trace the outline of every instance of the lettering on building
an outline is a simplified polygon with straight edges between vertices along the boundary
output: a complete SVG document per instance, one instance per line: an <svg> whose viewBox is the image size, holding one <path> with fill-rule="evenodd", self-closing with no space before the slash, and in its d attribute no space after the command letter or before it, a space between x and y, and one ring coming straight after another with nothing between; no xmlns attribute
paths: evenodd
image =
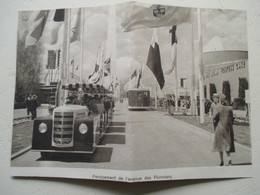
<svg viewBox="0 0 260 195"><path fill-rule="evenodd" d="M231 72L237 71L243 69L245 69L246 65L246 64L245 60L236 61L225 63L216 64L205 67L204 78L208 78L220 75L221 74L225 74Z"/></svg>

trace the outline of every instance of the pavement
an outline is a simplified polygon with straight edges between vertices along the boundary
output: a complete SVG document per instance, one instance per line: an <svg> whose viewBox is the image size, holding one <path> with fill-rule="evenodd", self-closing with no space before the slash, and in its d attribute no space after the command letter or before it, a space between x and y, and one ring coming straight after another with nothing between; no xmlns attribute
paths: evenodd
<svg viewBox="0 0 260 195"><path fill-rule="evenodd" d="M121 103L116 102L113 124L108 131L92 156L85 157L69 156L56 156L49 160L44 160L40 158L39 152L34 152L30 151L17 158L12 161L11 165L15 167L50 167L95 168L123 170L141 170L167 168L190 167L196 167L219 166L219 154L211 152L211 148L213 136L212 134L204 130L166 115L162 112L154 111L127 111L127 102ZM251 149L235 142L236 152L232 153L233 165L247 165L251 164Z"/></svg>
<svg viewBox="0 0 260 195"><path fill-rule="evenodd" d="M13 118L16 119L23 117L29 116L27 114L27 109L25 108L23 109L15 109L14 112ZM37 115L38 117L43 116L45 116L49 114L48 109L48 105L42 105L38 107L37 110Z"/></svg>

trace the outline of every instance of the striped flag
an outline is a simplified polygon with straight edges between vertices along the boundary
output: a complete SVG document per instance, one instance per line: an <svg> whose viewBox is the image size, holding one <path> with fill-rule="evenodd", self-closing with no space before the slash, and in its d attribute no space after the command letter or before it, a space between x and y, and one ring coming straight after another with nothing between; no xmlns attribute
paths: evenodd
<svg viewBox="0 0 260 195"><path fill-rule="evenodd" d="M28 34L26 38L25 44L25 48L26 47L33 45L38 42L42 35L44 30L47 19L49 12L50 11L43 10L41 11L40 11L33 21L33 26L29 33Z"/></svg>
<svg viewBox="0 0 260 195"><path fill-rule="evenodd" d="M104 67L103 64L104 46L104 42L100 45L97 57L97 62L96 62L94 71L89 77L88 82L94 84L102 84L103 76Z"/></svg>

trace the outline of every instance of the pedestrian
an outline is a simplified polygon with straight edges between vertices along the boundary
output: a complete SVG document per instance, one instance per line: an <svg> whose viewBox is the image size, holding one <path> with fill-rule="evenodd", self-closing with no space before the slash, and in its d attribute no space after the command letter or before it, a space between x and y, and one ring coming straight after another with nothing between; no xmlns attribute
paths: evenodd
<svg viewBox="0 0 260 195"><path fill-rule="evenodd" d="M234 140L233 123L233 109L231 106L227 106L223 105L225 102L225 96L220 94L219 99L220 97L220 102L216 107L214 111L214 117L213 115L214 125L214 130L215 134L214 135L213 146L212 151L215 152L219 152L220 160L220 166L224 166L224 157L223 153L225 152L227 156L228 160L228 165L232 165L232 161L230 153L235 152Z"/></svg>
<svg viewBox="0 0 260 195"><path fill-rule="evenodd" d="M113 98L111 98L111 107L113 113L114 111L115 103Z"/></svg>
<svg viewBox="0 0 260 195"><path fill-rule="evenodd" d="M217 109L218 104L219 106L219 94L215 93L214 93L212 97L213 101L211 104L209 113L212 119L212 123L213 129L214 131L216 126L214 119L212 118L216 115Z"/></svg>
<svg viewBox="0 0 260 195"><path fill-rule="evenodd" d="M38 105L37 96L35 95L33 95L30 101L30 109L32 117L32 120L36 118L37 116L37 109Z"/></svg>
<svg viewBox="0 0 260 195"><path fill-rule="evenodd" d="M25 101L26 106L27 110L27 115L29 116L31 111L30 108L31 95L27 95Z"/></svg>
<svg viewBox="0 0 260 195"><path fill-rule="evenodd" d="M108 112L111 107L111 104L107 96L104 101L104 105L106 120L106 124L108 121L108 115L109 113Z"/></svg>
<svg viewBox="0 0 260 195"><path fill-rule="evenodd" d="M211 101L207 99L206 98L205 105L205 113L207 117L209 114L210 109L211 105Z"/></svg>
<svg viewBox="0 0 260 195"><path fill-rule="evenodd" d="M197 115L200 116L200 100L201 99L197 98L197 105L196 103L197 107Z"/></svg>

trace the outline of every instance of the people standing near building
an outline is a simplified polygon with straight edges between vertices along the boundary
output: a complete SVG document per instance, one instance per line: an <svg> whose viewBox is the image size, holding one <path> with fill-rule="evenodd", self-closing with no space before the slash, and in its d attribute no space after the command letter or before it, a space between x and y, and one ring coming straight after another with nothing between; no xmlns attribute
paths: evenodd
<svg viewBox="0 0 260 195"><path fill-rule="evenodd" d="M214 113L213 117L214 125L214 129L215 133L213 143L213 147L212 151L215 152L219 152L220 160L220 166L224 166L224 153L225 151L228 159L228 165L232 165L232 160L230 154L231 152L235 152L234 140L233 123L233 108L230 106L226 106L224 105L225 101L225 97L226 96L223 95L219 96L220 100L220 104L217 104L217 105L213 111Z"/></svg>

